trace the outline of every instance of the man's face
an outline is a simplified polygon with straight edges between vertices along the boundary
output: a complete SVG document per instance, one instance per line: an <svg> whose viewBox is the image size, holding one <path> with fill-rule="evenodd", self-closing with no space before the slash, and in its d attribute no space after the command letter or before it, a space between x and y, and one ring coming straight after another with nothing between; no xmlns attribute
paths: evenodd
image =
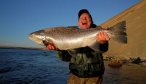
<svg viewBox="0 0 146 84"><path fill-rule="evenodd" d="M90 14L84 13L80 16L80 17L78 21L78 24L79 28L84 29L90 28L91 24L91 19L89 15Z"/></svg>

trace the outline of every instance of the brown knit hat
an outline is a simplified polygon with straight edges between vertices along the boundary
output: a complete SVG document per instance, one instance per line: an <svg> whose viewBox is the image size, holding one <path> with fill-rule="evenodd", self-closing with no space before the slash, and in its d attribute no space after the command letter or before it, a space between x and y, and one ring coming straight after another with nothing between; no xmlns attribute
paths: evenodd
<svg viewBox="0 0 146 84"><path fill-rule="evenodd" d="M89 12L87 9L81 9L78 14L78 18L80 18L80 16L84 13L86 13L90 15L88 16L91 16Z"/></svg>

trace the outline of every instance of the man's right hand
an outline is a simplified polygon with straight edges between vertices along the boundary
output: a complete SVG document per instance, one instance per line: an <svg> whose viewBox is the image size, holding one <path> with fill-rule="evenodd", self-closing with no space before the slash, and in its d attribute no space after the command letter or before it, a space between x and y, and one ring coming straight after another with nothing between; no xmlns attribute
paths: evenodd
<svg viewBox="0 0 146 84"><path fill-rule="evenodd" d="M49 42L47 48L50 50L58 50L58 48L56 48L54 44L50 43Z"/></svg>

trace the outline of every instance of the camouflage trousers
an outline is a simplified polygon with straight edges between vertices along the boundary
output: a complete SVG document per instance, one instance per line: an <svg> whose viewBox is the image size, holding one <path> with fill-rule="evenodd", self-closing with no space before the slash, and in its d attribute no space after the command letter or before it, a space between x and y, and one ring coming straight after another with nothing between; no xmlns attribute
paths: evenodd
<svg viewBox="0 0 146 84"><path fill-rule="evenodd" d="M70 74L69 79L68 78L67 84L102 84L102 76L97 77L83 78L78 77L72 74Z"/></svg>

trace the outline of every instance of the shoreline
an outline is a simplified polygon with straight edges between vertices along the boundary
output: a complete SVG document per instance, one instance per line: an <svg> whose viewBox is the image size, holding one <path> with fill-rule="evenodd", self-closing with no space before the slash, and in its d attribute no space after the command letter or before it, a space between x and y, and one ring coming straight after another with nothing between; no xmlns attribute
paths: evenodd
<svg viewBox="0 0 146 84"><path fill-rule="evenodd" d="M45 48L39 48L27 47L10 47L4 46L0 46L0 49L22 49L35 50L45 50Z"/></svg>

